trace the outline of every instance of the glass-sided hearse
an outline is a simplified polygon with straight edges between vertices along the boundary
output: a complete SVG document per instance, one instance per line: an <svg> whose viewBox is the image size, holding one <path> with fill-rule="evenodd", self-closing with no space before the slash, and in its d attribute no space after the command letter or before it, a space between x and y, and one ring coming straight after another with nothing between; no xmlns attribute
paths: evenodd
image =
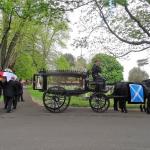
<svg viewBox="0 0 150 150"><path fill-rule="evenodd" d="M101 85L104 84L100 82L96 83L92 81L89 81L89 77L87 72L74 71L66 70L52 70L50 71L40 71L39 73L35 74L34 73L33 82L33 86L34 90L39 90L44 93L43 94L43 103L46 109L50 111L51 112L61 112L65 110L69 105L72 96L83 94L89 92L91 92L91 96L89 98L89 103L93 111L98 112L105 112L109 107L110 102L109 101L108 97L105 95L104 91L101 90ZM98 85L100 87L98 92L95 92L95 86L97 86Z"/></svg>

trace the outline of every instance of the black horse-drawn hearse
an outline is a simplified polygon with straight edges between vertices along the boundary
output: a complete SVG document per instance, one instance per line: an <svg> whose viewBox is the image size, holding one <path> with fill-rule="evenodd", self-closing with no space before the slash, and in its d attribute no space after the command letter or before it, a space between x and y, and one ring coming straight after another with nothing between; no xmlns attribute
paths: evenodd
<svg viewBox="0 0 150 150"><path fill-rule="evenodd" d="M88 80L88 76L86 72L62 70L52 70L47 72L43 71L42 71L37 74L35 74L33 80L34 80L33 85L34 89L36 90L40 90L44 92L43 97L43 103L46 109L50 111L51 112L61 112L65 110L69 105L71 97L72 96L74 96L90 92L92 93L89 99L89 103L93 111L98 112L102 112L106 111L109 107L110 102L108 98L100 88L99 92L95 92L95 85L97 84L101 87L103 83L101 82L97 83Z"/></svg>
<svg viewBox="0 0 150 150"><path fill-rule="evenodd" d="M127 111L125 103L127 100L129 103L138 104L147 104L146 107L147 112L149 112L149 94L150 96L148 89L150 88L146 84L150 82L150 80L148 80L142 83L138 83L120 82L115 84L113 92L111 93L103 89L104 84L102 80L97 82L92 80L89 80L89 73L87 72L76 71L66 70L52 70L50 71L40 71L39 73L35 74L34 73L33 82L33 89L35 90L39 90L43 92L44 92L43 97L43 103L46 109L51 112L61 112L65 110L69 106L71 98L71 96L74 96L87 93L88 92L90 92L89 103L90 106L94 112L104 112L108 110L110 103L110 98L114 98L114 110L118 110L118 102L120 102L120 107L122 111L123 112L127 112ZM96 90L97 88L98 86L98 90ZM145 100L148 99L147 101Z"/></svg>

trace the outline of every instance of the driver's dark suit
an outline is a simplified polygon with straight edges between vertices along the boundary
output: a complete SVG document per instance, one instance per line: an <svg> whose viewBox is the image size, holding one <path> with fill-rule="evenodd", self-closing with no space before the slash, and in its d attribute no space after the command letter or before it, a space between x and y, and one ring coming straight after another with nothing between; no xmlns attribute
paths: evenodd
<svg viewBox="0 0 150 150"><path fill-rule="evenodd" d="M92 68L92 73L93 81L97 82L96 83L100 83L101 82L102 83L102 87L100 87L100 84L97 85L96 87L96 91L99 91L101 89L105 89L105 79L100 75L101 71L101 69L98 65L94 64Z"/></svg>
<svg viewBox="0 0 150 150"><path fill-rule="evenodd" d="M94 81L95 81L100 77L99 73L101 73L101 68L95 64L94 64L92 68L92 76Z"/></svg>

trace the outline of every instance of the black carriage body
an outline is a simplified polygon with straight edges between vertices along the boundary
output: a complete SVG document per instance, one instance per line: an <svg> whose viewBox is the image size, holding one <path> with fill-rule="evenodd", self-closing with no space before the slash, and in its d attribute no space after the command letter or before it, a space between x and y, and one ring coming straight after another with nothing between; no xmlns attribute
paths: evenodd
<svg viewBox="0 0 150 150"><path fill-rule="evenodd" d="M42 71L37 74L34 74L33 81L33 89L35 90L39 90L44 92L43 97L43 103L46 109L50 111L51 112L61 112L65 110L66 110L70 103L71 96L73 96L83 94L89 92L93 92L93 93L89 98L89 103L93 111L98 112L105 112L108 108L110 103L107 97L103 93L99 92L100 93L95 92L95 85L98 83L89 82L87 73L85 72L75 71L71 71L65 70L67 71L59 70L56 70L52 71L46 71L48 72ZM90 88L90 84L92 87L94 88Z"/></svg>
<svg viewBox="0 0 150 150"><path fill-rule="evenodd" d="M70 95L72 95L81 94L85 92L87 88L87 82L86 80L87 76L86 72L72 71L54 70L46 72L39 72L38 74L34 74L33 81L33 89L36 90L45 91L49 89L49 88L54 89L56 88L51 88L56 86L60 87L63 87L65 90L65 94Z"/></svg>

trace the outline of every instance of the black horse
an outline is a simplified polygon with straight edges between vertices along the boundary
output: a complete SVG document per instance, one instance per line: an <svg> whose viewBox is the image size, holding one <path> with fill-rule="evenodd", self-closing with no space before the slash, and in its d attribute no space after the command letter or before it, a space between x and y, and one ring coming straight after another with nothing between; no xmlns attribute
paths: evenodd
<svg viewBox="0 0 150 150"><path fill-rule="evenodd" d="M130 85L131 83L131 82L119 82L115 84L114 89L113 95L114 97L114 110L117 111L118 111L118 103L119 105L119 109L120 107L121 111L127 113L126 102L129 101L130 97L129 83ZM137 83L141 85L142 85L144 92L144 94L146 106L146 108L144 103L144 107L143 108L141 104L140 106L141 110L144 108L146 109L144 110L148 113L150 113L150 80L145 80L141 83ZM132 83L133 84L133 81Z"/></svg>
<svg viewBox="0 0 150 150"><path fill-rule="evenodd" d="M143 80L142 83L144 86L146 90L147 98L147 105L146 112L149 113L150 113L150 79L146 79L148 80ZM145 104L144 107L145 109Z"/></svg>
<svg viewBox="0 0 150 150"><path fill-rule="evenodd" d="M119 108L120 108L122 112L127 112L126 105L126 100L127 102L129 97L127 96L129 95L128 88L128 82L119 82L115 84L113 93L114 99L114 110L117 111L118 111L118 105L119 103Z"/></svg>

